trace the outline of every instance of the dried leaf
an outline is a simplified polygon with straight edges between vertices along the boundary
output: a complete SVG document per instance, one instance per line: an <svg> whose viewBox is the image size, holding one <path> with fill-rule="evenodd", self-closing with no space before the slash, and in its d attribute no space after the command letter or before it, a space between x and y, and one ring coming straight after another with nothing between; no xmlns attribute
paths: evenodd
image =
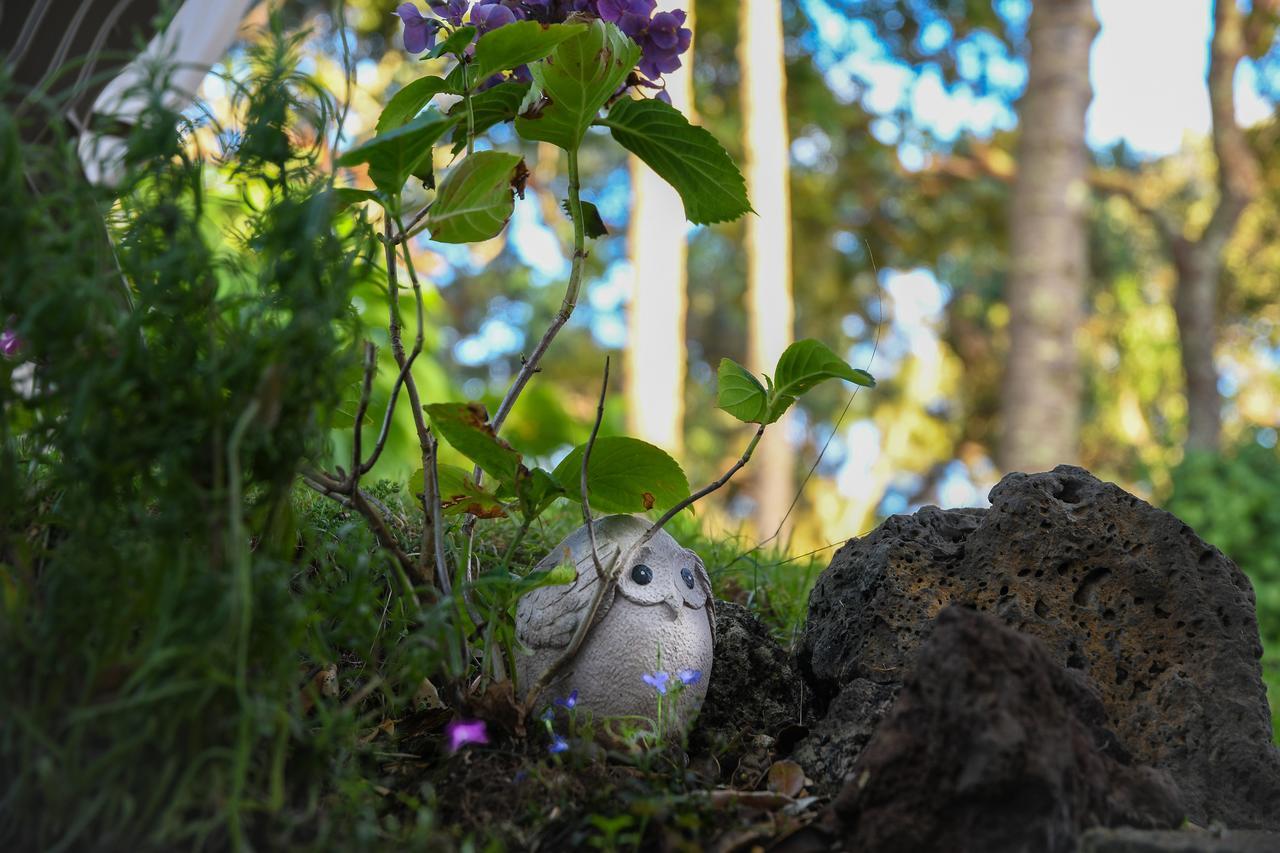
<svg viewBox="0 0 1280 853"><path fill-rule="evenodd" d="M805 776L803 768L797 763L788 759L775 761L768 771L768 789L791 798L798 796L805 786Z"/></svg>

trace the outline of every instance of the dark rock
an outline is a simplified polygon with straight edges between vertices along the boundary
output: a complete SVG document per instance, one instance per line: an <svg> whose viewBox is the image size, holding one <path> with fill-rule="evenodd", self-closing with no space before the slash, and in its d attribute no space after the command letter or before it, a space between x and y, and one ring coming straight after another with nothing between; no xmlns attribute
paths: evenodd
<svg viewBox="0 0 1280 853"><path fill-rule="evenodd" d="M727 744L747 742L755 733L775 736L785 728L800 721L804 684L792 667L788 654L745 606L718 600L715 604L716 626L714 660L707 694L691 735L694 747L707 746L722 747Z"/></svg>
<svg viewBox="0 0 1280 853"><path fill-rule="evenodd" d="M1244 830L1213 832L1198 829L1174 831L1168 830L1143 830L1132 828L1095 829L1085 833L1081 838L1080 853L1275 853L1280 850L1280 833L1254 830Z"/></svg>
<svg viewBox="0 0 1280 853"><path fill-rule="evenodd" d="M851 680L829 705L821 719L811 723L809 733L794 749L792 756L813 779L826 781L825 789L834 790L836 784L851 777L855 760L872 736L897 694L897 685L883 684L863 678Z"/></svg>
<svg viewBox="0 0 1280 853"><path fill-rule="evenodd" d="M991 616L956 606L942 611L899 695L853 767L853 776L833 803L832 813L846 849L862 851L1038 851L1070 853L1081 831L1092 826L1132 825L1148 828L1174 827L1183 819L1175 787L1165 774L1129 763L1131 759L1104 725L1105 709L1083 679L1054 662L1040 642L1010 629Z"/></svg>
<svg viewBox="0 0 1280 853"><path fill-rule="evenodd" d="M1008 476L991 491L991 509L941 510L929 507L911 516L895 516L870 535L843 546L811 594L807 630L798 649L798 664L812 691L815 710L825 712L847 688L865 692L861 679L892 688L900 683L939 611L952 602L998 615L1006 624L1043 641L1054 661L1087 677L1101 696L1108 726L1137 761L1169 770L1181 788L1190 819L1205 826L1213 819L1236 828L1280 828L1280 753L1273 744L1259 661L1261 652L1251 585L1239 568L1177 519L1079 468L1061 466L1048 474ZM831 772L827 784L838 784L862 738L856 731L850 738L801 744L816 753L811 773Z"/></svg>

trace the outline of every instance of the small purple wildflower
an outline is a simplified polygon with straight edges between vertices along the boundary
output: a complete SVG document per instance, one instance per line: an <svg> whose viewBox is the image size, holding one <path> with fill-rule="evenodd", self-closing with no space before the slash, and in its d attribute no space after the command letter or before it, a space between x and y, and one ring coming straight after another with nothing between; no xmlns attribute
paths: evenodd
<svg viewBox="0 0 1280 853"><path fill-rule="evenodd" d="M578 692L575 688L565 699L556 699L555 704L570 710L574 709L576 707L578 700Z"/></svg>
<svg viewBox="0 0 1280 853"><path fill-rule="evenodd" d="M552 742L548 747L548 752L552 754L559 754L568 751L570 747L569 743L564 738L557 734L553 734Z"/></svg>
<svg viewBox="0 0 1280 853"><path fill-rule="evenodd" d="M702 674L700 670L688 669L682 669L676 674L681 683L687 686L697 683L701 678Z"/></svg>
<svg viewBox="0 0 1280 853"><path fill-rule="evenodd" d="M541 720L549 724L554 720L554 709L549 705L540 717Z"/></svg>
<svg viewBox="0 0 1280 853"><path fill-rule="evenodd" d="M436 34L442 25L440 21L424 17L413 3L407 2L400 5L394 14L400 18L404 25L404 43L406 51L411 54L421 53L434 47Z"/></svg>
<svg viewBox="0 0 1280 853"><path fill-rule="evenodd" d="M651 686L661 695L666 695L667 691L667 683L670 677L668 673L664 671L658 671L651 673L645 673L641 676L643 681Z"/></svg>
<svg viewBox="0 0 1280 853"><path fill-rule="evenodd" d="M9 358L16 357L23 347L23 342L16 332L10 328L4 328L0 333L0 355Z"/></svg>
<svg viewBox="0 0 1280 853"><path fill-rule="evenodd" d="M460 748L469 743L482 744L490 743L485 722L481 720L473 720L457 719L446 725L445 732L450 753L456 753Z"/></svg>

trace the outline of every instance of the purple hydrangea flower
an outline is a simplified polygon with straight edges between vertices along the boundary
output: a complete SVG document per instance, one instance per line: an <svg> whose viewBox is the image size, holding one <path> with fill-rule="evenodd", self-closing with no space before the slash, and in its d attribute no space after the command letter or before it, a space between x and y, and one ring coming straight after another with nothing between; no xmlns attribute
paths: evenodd
<svg viewBox="0 0 1280 853"><path fill-rule="evenodd" d="M552 742L548 748L549 753L554 754L562 753L568 751L570 747L568 742L564 738L557 734L553 734Z"/></svg>
<svg viewBox="0 0 1280 853"><path fill-rule="evenodd" d="M442 25L439 21L425 17L421 13L413 3L407 2L400 5L394 14L400 18L404 25L404 43L406 51L411 54L421 53L434 47L436 34Z"/></svg>
<svg viewBox="0 0 1280 853"><path fill-rule="evenodd" d="M436 15L455 27L461 26L468 7L468 0L427 0Z"/></svg>
<svg viewBox="0 0 1280 853"><path fill-rule="evenodd" d="M575 688L566 698L555 700L555 704L570 710L574 709L576 707L578 699L578 692Z"/></svg>
<svg viewBox="0 0 1280 853"><path fill-rule="evenodd" d="M677 673L677 677L683 685L691 685L696 683L700 680L702 675L701 671L692 669L682 669Z"/></svg>
<svg viewBox="0 0 1280 853"><path fill-rule="evenodd" d="M516 21L518 17L514 10L499 0L482 0L471 9L471 23L476 26L479 33L483 34Z"/></svg>
<svg viewBox="0 0 1280 853"><path fill-rule="evenodd" d="M674 71L681 66L680 54L688 50L691 44L692 34L688 28L681 26L686 18L684 12L678 10L671 13L664 12L656 15L645 31L642 37L637 40L642 48L642 57L638 67L641 72L651 79L656 79L662 74Z"/></svg>
<svg viewBox="0 0 1280 853"><path fill-rule="evenodd" d="M667 691L667 683L670 677L668 673L664 671L658 671L651 673L645 673L641 676L643 681L651 686L661 695L666 695Z"/></svg>
<svg viewBox="0 0 1280 853"><path fill-rule="evenodd" d="M489 744L489 739L486 724L483 720L473 720L457 719L446 725L445 732L450 753L455 753L468 743L483 744Z"/></svg>
<svg viewBox="0 0 1280 853"><path fill-rule="evenodd" d="M16 357L23 347L23 343L21 339L13 329L5 328L0 334L0 355L9 358Z"/></svg>

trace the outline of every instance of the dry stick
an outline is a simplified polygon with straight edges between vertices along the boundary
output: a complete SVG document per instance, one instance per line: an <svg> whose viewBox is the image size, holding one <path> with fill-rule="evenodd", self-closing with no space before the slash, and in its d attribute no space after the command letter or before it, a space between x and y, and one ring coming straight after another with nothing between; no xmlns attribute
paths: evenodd
<svg viewBox="0 0 1280 853"><path fill-rule="evenodd" d="M556 675L575 657L593 626L599 607L616 583L616 574L612 569L620 565L618 561L619 553L616 549L607 571L602 565L599 558L588 496L588 468L590 456L602 422L609 375L609 359L606 358L602 387L593 428L584 449L580 478L581 503L584 521L588 534L592 560L597 579L597 588L584 616L579 622L566 649L539 678L526 696L524 707L526 714L532 708L539 695Z"/></svg>

